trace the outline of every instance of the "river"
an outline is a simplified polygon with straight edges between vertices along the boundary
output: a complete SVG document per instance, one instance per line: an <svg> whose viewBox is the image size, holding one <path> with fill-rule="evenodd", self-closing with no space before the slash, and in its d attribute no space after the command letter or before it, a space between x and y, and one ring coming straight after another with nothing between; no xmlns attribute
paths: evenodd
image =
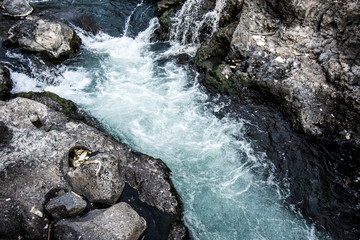
<svg viewBox="0 0 360 240"><path fill-rule="evenodd" d="M78 56L54 68L40 67L26 56L11 50L6 51L7 57L34 67L24 71L17 67L12 68L11 75L15 83L13 92L34 91L51 91L78 104L82 109L98 119L107 131L133 149L163 160L172 171L172 180L184 203L184 221L194 239L327 239L326 234L317 231L314 224L304 218L298 210L284 201L289 190L283 183L280 187L274 176L276 168L264 152L253 149L253 139L248 138L245 132L246 120L229 114L220 117L217 113L230 104L229 101L216 101L207 95L198 82L198 74L188 66L176 64L176 55L184 52L193 53L195 45L181 45L176 42L151 42L150 37L159 24L154 16L155 4L149 1L91 1L87 0L75 1L49 1L32 1L35 7L47 7L60 6L64 8L91 12L102 28L102 32L94 36L79 29L75 29L83 42L82 48Z"/></svg>

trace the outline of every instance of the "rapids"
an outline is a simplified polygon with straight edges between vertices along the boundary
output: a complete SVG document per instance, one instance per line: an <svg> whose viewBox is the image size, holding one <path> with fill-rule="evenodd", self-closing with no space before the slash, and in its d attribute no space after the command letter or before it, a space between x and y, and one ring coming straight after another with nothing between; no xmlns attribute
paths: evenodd
<svg viewBox="0 0 360 240"><path fill-rule="evenodd" d="M245 135L244 120L226 115L220 118L216 114L230 102L213 101L202 89L197 82L197 74L187 66L180 66L175 63L176 55L193 48L184 48L175 43L151 43L150 36L159 25L154 15L154 3L145 1L109 1L95 2L87 0L77 1L50 1L32 1L35 6L45 4L49 7L60 5L65 8L73 8L92 12L104 31L95 36L76 29L83 42L83 46L78 56L53 69L48 68L43 64L40 68L27 56L10 50L6 53L10 63L11 75L15 83L13 92L36 91L51 91L78 104L87 112L98 119L107 131L133 149L163 160L172 171L172 180L184 203L184 220L193 239L327 239L327 235L317 231L312 223L308 222L298 211L284 202L288 189L278 185L274 178L275 167L264 152L254 150L251 140ZM15 66L15 60L31 67L26 70ZM179 35L174 34L173 40L182 39Z"/></svg>

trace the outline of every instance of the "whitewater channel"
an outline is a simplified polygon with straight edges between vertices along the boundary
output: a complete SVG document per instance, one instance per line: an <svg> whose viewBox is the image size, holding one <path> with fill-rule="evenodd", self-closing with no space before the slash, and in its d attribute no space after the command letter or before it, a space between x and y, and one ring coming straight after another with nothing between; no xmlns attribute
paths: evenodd
<svg viewBox="0 0 360 240"><path fill-rule="evenodd" d="M114 37L101 32L95 36L76 29L84 44L79 55L69 63L60 66L55 70L46 69L38 70L34 67L33 73L27 74L12 69L11 76L15 83L14 92L41 91L50 91L73 101L89 114L97 118L108 132L135 150L163 160L172 171L172 180L184 203L184 220L193 239L318 239L323 238L313 225L302 218L301 214L282 202L285 189L279 189L273 177L274 167L264 154L255 152L251 146L252 142L244 137L243 121L227 117L219 118L214 115L224 104L215 103L206 95L197 82L197 74L186 66L180 66L175 63L174 56L180 52L178 45L152 43L149 37L157 26L157 19L152 19L147 29L134 37L125 36ZM8 51L7 57L20 59L27 57Z"/></svg>

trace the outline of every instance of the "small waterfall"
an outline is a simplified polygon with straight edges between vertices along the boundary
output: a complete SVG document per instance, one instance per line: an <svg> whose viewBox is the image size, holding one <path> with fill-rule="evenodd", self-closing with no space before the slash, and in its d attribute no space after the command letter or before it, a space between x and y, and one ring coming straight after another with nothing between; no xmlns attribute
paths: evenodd
<svg viewBox="0 0 360 240"><path fill-rule="evenodd" d="M143 0L141 0L141 2L137 4L137 5L131 13L127 19L125 23L124 31L123 36L128 36L128 31L130 24L131 19L133 15L138 8L143 5Z"/></svg>
<svg viewBox="0 0 360 240"><path fill-rule="evenodd" d="M218 29L218 25L220 20L221 14L226 4L226 0L216 0L215 6L213 10L206 12L204 11L206 0L187 0L183 5L180 11L179 11L174 19L175 21L170 32L170 40L173 42L179 43L182 45L189 44L193 44L197 45L211 37Z"/></svg>

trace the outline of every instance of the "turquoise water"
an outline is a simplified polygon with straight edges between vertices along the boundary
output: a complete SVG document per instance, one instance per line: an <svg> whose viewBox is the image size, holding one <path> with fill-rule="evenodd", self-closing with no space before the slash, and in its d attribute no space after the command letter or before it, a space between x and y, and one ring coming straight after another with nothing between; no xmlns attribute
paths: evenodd
<svg viewBox="0 0 360 240"><path fill-rule="evenodd" d="M214 115L223 105L213 103L198 85L196 73L184 66L176 65L173 57L184 49L175 44L150 42L150 35L157 26L157 20L152 18L147 29L134 37L123 36L115 37L102 33L95 36L84 33L79 29L77 30L83 41L83 48L79 56L66 65L59 66L55 76L53 71L47 70L30 74L14 71L10 72L15 82L14 92L29 91L51 91L78 104L86 111L97 118L111 134L127 144L133 149L163 160L172 171L172 179L184 203L184 220L189 229L193 239L317 239L322 237L311 224L306 223L300 214L283 203L285 189L279 189L273 177L274 167L264 154L254 151L249 140L244 137L244 122L227 117L219 119ZM8 52L8 57L21 58L26 57ZM48 83L49 75L52 81Z"/></svg>

